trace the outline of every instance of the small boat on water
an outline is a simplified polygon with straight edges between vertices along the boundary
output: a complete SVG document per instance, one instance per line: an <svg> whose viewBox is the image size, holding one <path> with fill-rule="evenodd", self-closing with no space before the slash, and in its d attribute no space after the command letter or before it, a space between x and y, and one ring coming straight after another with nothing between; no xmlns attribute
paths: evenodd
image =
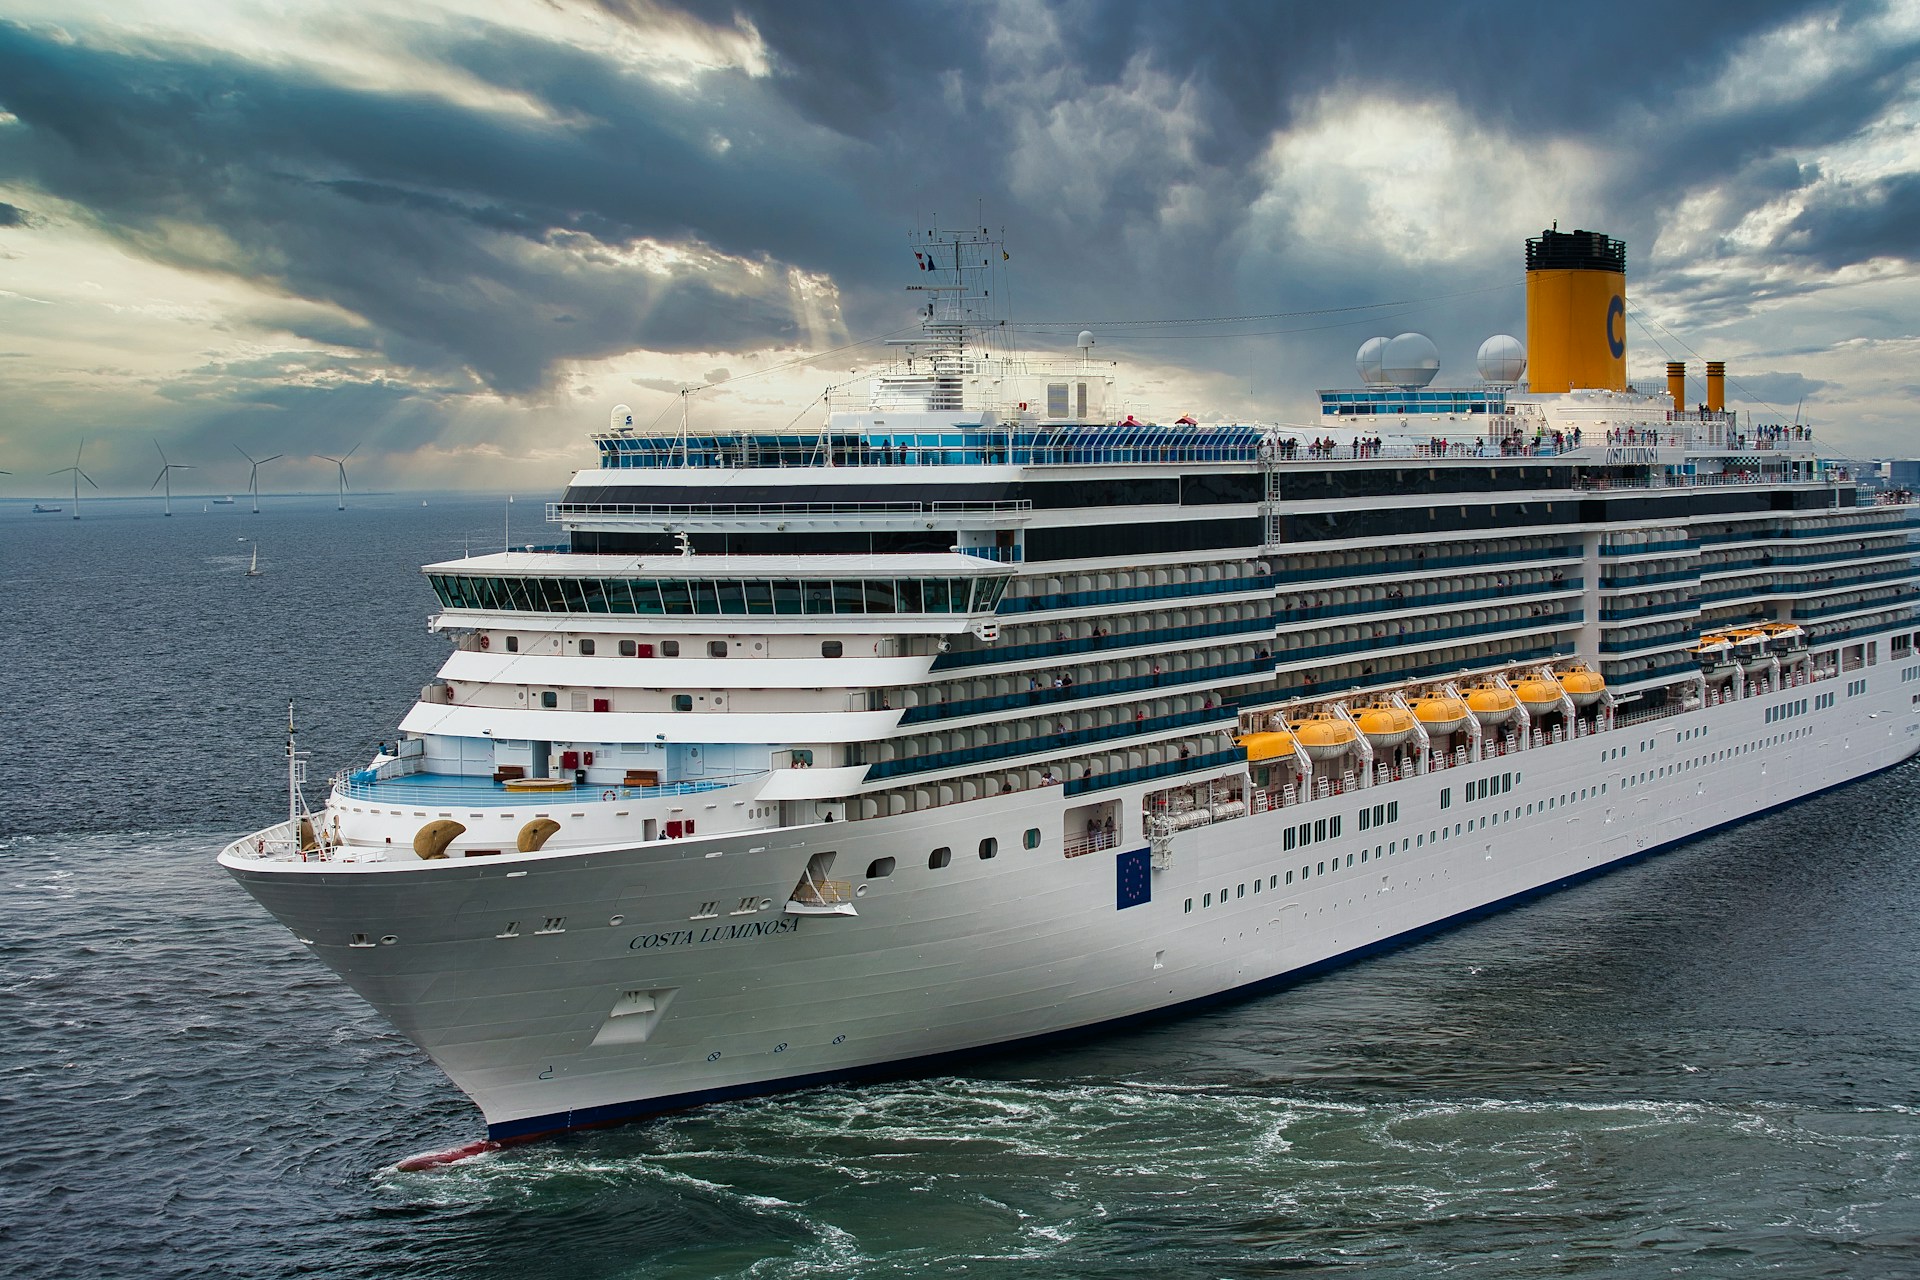
<svg viewBox="0 0 1920 1280"><path fill-rule="evenodd" d="M253 546L251 560L248 568L243 576L262 576L262 572L258 565L257 543Z"/></svg>
<svg viewBox="0 0 1920 1280"><path fill-rule="evenodd" d="M235 505L236 501L234 497L229 496L217 497L211 500L213 505Z"/></svg>
<svg viewBox="0 0 1920 1280"><path fill-rule="evenodd" d="M57 514L61 512L63 508L56 506L46 506L35 502L31 512L38 514Z"/></svg>

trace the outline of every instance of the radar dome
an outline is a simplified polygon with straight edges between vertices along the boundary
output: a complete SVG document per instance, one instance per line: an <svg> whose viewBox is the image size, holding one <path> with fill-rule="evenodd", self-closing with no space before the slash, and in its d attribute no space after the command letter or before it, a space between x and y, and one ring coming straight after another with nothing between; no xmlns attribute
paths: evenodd
<svg viewBox="0 0 1920 1280"><path fill-rule="evenodd" d="M1410 332L1399 335L1386 344L1382 357L1383 365L1382 376L1384 382L1396 386L1419 387L1430 384L1438 372L1439 360L1436 345L1423 334Z"/></svg>
<svg viewBox="0 0 1920 1280"><path fill-rule="evenodd" d="M1383 356L1389 340L1384 337L1374 337L1366 341L1359 349L1356 356L1356 365L1362 382L1367 385L1377 385L1383 383Z"/></svg>
<svg viewBox="0 0 1920 1280"><path fill-rule="evenodd" d="M615 405L611 412L610 419L610 428L615 431L633 427L633 417L632 410L625 404Z"/></svg>
<svg viewBox="0 0 1920 1280"><path fill-rule="evenodd" d="M1489 338L1480 346L1477 357L1477 367L1480 377L1488 383L1503 384L1517 383L1526 369L1526 355L1522 343L1512 335L1498 334Z"/></svg>

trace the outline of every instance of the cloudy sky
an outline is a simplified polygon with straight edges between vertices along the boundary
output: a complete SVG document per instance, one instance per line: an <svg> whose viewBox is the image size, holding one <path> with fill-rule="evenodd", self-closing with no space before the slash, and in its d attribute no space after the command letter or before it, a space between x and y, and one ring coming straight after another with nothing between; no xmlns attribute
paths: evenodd
<svg viewBox="0 0 1920 1280"><path fill-rule="evenodd" d="M930 226L1003 228L1010 256L1000 299L1023 347L1058 350L1092 327L1145 413L1308 421L1314 388L1352 383L1352 352L1366 337L1420 328L1440 344L1443 382L1471 382L1474 349L1491 332L1523 333L1521 242L1550 224L1603 230L1629 243L1632 376L1659 387L1666 358L1728 360L1732 399L1806 410L1840 451L1920 454L1912 421L1920 391L1920 4L1417 3L1321 4L1084 0L906 4L803 0L409 0L0 0L0 469L0 496L47 492L84 435L88 470L108 491L144 492L156 469L155 438L213 492L245 484L240 449L290 455L267 470L265 488L324 489L332 476L320 455L355 447L359 487L556 490L618 401L649 422L692 384L697 419L778 426L883 354L871 340L912 323L910 234Z"/></svg>

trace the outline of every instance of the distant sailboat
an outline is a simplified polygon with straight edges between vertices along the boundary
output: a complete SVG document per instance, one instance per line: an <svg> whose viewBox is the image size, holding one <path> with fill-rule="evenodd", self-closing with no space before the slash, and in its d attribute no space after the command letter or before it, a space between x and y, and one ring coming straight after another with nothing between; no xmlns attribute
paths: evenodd
<svg viewBox="0 0 1920 1280"><path fill-rule="evenodd" d="M249 567L246 571L244 576L261 576L262 572L258 565L258 551L256 542L252 550L252 557Z"/></svg>

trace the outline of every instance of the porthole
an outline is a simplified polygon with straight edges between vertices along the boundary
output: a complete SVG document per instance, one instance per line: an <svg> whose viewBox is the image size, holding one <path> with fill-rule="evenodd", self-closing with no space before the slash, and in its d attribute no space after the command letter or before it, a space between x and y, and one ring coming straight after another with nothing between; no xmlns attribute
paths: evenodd
<svg viewBox="0 0 1920 1280"><path fill-rule="evenodd" d="M665 657L677 657L680 653L680 643L676 640L665 640L660 642L660 654Z"/></svg>
<svg viewBox="0 0 1920 1280"><path fill-rule="evenodd" d="M1030 828L1025 831L1023 838L1023 847L1029 850L1038 848L1041 842L1041 831L1037 828Z"/></svg>
<svg viewBox="0 0 1920 1280"><path fill-rule="evenodd" d="M672 696L672 707L675 712L690 712L692 708L692 695L681 694Z"/></svg>
<svg viewBox="0 0 1920 1280"><path fill-rule="evenodd" d="M728 642L724 640L714 640L707 643L707 651L709 656L715 658L724 658L728 656L729 650Z"/></svg>
<svg viewBox="0 0 1920 1280"><path fill-rule="evenodd" d="M578 651L583 656L594 656L596 652L596 648L595 641L590 638L581 638L578 642Z"/></svg>
<svg viewBox="0 0 1920 1280"><path fill-rule="evenodd" d="M951 859L951 848L943 846L935 849L930 853L927 863L929 869L936 870L947 867Z"/></svg>
<svg viewBox="0 0 1920 1280"><path fill-rule="evenodd" d="M892 875L896 865L896 858L888 856L873 860L867 868L867 879L873 879L884 878Z"/></svg>
<svg viewBox="0 0 1920 1280"><path fill-rule="evenodd" d="M978 847L978 855L981 860L993 859L997 854L997 839L993 837L987 837L980 841Z"/></svg>
<svg viewBox="0 0 1920 1280"><path fill-rule="evenodd" d="M838 658L843 656L843 642L836 640L821 641L821 656L828 658Z"/></svg>

